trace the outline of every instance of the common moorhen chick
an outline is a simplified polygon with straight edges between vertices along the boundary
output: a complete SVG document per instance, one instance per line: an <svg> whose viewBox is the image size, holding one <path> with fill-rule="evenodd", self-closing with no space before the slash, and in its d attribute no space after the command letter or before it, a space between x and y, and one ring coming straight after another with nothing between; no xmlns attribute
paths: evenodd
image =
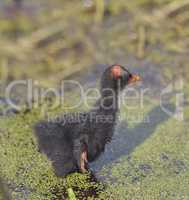
<svg viewBox="0 0 189 200"><path fill-rule="evenodd" d="M41 121L34 126L36 138L37 136L40 151L46 154L52 162L57 176L65 176L70 173L76 171L85 172L88 168L88 162L91 162L98 158L100 154L104 151L106 144L111 140L113 133L118 111L118 96L120 91L124 89L126 85L140 80L139 76L133 75L125 68L119 65L114 65L107 68L103 74L101 80L101 86L100 90L101 94L101 98L96 103L92 109L88 112L64 114L58 121L55 120L50 122L46 121Z"/></svg>

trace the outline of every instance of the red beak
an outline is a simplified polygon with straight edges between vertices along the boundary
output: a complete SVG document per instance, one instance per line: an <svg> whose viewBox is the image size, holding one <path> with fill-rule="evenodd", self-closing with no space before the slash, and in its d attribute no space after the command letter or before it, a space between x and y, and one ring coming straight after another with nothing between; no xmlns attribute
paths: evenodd
<svg viewBox="0 0 189 200"><path fill-rule="evenodd" d="M134 83L141 80L140 76L136 75L132 75L130 79L129 80L129 84Z"/></svg>

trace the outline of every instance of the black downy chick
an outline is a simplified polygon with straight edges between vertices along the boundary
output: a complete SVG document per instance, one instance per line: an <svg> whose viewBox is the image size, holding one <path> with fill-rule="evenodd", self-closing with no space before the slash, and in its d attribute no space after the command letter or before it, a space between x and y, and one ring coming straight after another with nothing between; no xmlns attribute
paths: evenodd
<svg viewBox="0 0 189 200"><path fill-rule="evenodd" d="M72 172L79 171L83 173L88 170L88 163L96 160L105 149L106 144L111 141L113 134L118 112L119 111L118 104L118 98L119 92L123 90L126 85L140 80L139 76L133 75L125 68L119 65L114 65L107 68L103 74L101 80L101 89L100 87L101 97L89 112L73 113L64 114L58 122L54 121L50 122L42 121L36 124L34 128L34 131L37 138L40 151L46 154L49 159L51 160L57 176L63 177Z"/></svg>

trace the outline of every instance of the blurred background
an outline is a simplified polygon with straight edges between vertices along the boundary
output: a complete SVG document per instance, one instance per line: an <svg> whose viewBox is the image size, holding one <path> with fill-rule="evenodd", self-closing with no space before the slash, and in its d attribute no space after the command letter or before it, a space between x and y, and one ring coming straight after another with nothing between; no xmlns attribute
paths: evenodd
<svg viewBox="0 0 189 200"><path fill-rule="evenodd" d="M17 79L23 79L30 78L39 80L41 85L46 87L55 86L63 79L70 77L77 77L93 70L91 75L103 70L103 65L118 63L130 68L141 67L141 71L145 70L145 74L154 73L153 79L157 79L159 69L161 72L161 78L166 77L170 80L180 73L186 76L187 72L189 39L188 40L189 30L189 4L188 0L137 0L130 1L120 0L115 1L111 0L91 0L75 1L57 0L49 1L41 0L37 1L21 0L1 0L0 5L0 76L7 82Z"/></svg>
<svg viewBox="0 0 189 200"><path fill-rule="evenodd" d="M104 165L110 164L110 170L107 174L112 176L113 184L108 184L104 199L126 199L141 199L142 196L146 199L188 199L188 171L189 167L188 148L185 143L188 139L186 123L189 119L189 33L189 0L68 0L31 0L0 0L0 108L6 104L4 97L6 86L14 80L21 80L30 79L38 81L38 86L44 88L53 87L58 88L61 80L68 79L77 80L83 85L95 85L104 69L109 65L116 63L126 66L132 71L140 74L143 80L141 86L152 89L148 95L143 113L148 114L151 120L151 124L137 124L130 126L124 120L117 130L114 142L110 145L102 158L92 166L94 170L100 171ZM60 192L60 188L69 186L74 188L80 197L83 191L71 181L65 186L65 182L56 179L51 173L50 169L47 165L48 161L41 158L34 145L32 133L30 126L34 121L38 120L38 112L35 110L26 115L8 119L0 118L0 125L1 141L0 154L1 170L3 179L0 183L0 193L4 193L8 200L7 188L1 185L6 182L15 199L51 199L54 188ZM161 112L158 99L161 90L171 83L181 78L184 82L185 101L184 99L185 122L178 122ZM14 101L22 99L25 94L22 89L15 91ZM94 192L88 192L85 197L91 196ZM124 159L118 162L120 158Z"/></svg>

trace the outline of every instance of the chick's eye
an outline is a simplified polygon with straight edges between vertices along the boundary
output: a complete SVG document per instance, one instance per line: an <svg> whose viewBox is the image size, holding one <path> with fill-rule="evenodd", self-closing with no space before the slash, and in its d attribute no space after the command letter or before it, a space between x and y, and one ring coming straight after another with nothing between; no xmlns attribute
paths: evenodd
<svg viewBox="0 0 189 200"><path fill-rule="evenodd" d="M132 74L129 74L128 79L131 79L132 78Z"/></svg>

